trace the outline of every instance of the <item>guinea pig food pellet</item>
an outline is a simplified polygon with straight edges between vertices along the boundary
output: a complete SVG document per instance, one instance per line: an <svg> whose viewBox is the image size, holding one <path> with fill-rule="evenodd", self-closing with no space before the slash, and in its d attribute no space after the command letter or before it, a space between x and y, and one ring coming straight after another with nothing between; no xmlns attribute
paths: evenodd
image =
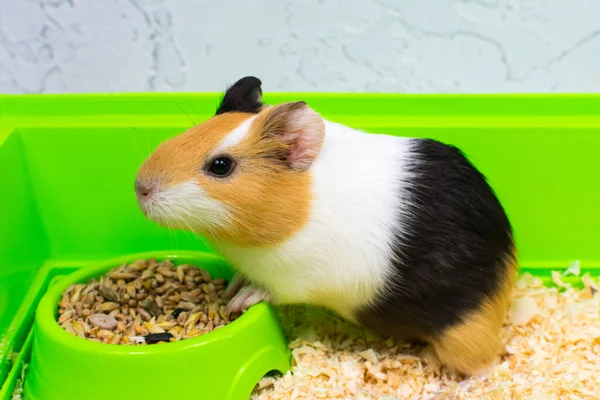
<svg viewBox="0 0 600 400"><path fill-rule="evenodd" d="M161 262L151 259L122 265L112 270L98 280L92 279L86 284L72 285L65 291L59 304L58 323L67 331L75 335L92 341L125 345L161 343L185 339L201 335L222 327L239 317L240 313L231 313L226 306L228 300L223 297L227 281L221 278L212 279L208 272L193 265L184 265L176 266L169 260Z"/></svg>

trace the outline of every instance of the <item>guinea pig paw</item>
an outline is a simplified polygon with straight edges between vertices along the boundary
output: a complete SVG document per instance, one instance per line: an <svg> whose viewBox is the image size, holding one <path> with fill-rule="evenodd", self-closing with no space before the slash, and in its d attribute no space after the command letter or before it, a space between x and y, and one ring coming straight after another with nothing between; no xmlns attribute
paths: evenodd
<svg viewBox="0 0 600 400"><path fill-rule="evenodd" d="M430 368L434 371L439 372L442 367L441 363L431 345L429 345L423 349L421 355L422 358Z"/></svg>
<svg viewBox="0 0 600 400"><path fill-rule="evenodd" d="M245 286L236 294L230 302L228 306L232 312L244 312L252 306L258 303L265 301L271 301L271 296L266 291L248 286Z"/></svg>
<svg viewBox="0 0 600 400"><path fill-rule="evenodd" d="M224 297L228 299L232 299L240 290L247 282L245 278L241 275L240 274L236 274L228 285L224 294Z"/></svg>

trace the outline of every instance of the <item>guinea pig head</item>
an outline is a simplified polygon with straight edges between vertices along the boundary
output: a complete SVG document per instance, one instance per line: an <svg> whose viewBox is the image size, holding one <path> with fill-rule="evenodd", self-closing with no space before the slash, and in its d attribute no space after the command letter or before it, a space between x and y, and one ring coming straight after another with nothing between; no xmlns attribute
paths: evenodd
<svg viewBox="0 0 600 400"><path fill-rule="evenodd" d="M214 117L161 144L142 165L136 178L135 189L140 208L149 219L169 228L188 230L212 238L239 245L254 246L269 246L282 242L301 229L309 218L311 199L310 166L318 155L324 141L325 127L322 118L303 102L286 103L270 107L263 106L259 79L244 78L228 89Z"/></svg>

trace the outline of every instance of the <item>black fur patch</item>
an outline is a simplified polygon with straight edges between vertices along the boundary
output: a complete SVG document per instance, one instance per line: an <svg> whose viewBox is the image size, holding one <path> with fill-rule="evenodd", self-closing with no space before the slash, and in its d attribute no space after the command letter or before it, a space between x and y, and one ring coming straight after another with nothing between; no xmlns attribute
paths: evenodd
<svg viewBox="0 0 600 400"><path fill-rule="evenodd" d="M226 91L217 110L215 115L222 114L228 112L235 112L258 113L262 107L262 96L261 81L255 77L250 76L242 78L226 90Z"/></svg>
<svg viewBox="0 0 600 400"><path fill-rule="evenodd" d="M366 326L385 334L409 338L430 337L461 321L466 314L480 306L483 300L496 292L505 274L507 256L512 255L513 241L511 225L499 201L481 173L475 168L457 148L431 140L415 139L413 143L416 158L409 168L414 177L407 188L407 199L411 203L409 211L410 221L403 220L405 236L397 235L394 245L396 260L392 261L395 274L388 284L389 292L374 305L358 311L358 319Z"/></svg>

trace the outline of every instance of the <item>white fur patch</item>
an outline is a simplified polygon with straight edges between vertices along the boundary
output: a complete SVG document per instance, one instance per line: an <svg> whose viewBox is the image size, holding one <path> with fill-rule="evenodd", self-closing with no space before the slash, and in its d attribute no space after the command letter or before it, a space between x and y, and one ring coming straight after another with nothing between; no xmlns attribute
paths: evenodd
<svg viewBox="0 0 600 400"><path fill-rule="evenodd" d="M223 204L208 197L204 189L193 180L189 180L163 190L157 190L150 199L142 207L150 219L172 228L191 230L200 233L209 233L215 227L227 225L229 213Z"/></svg>
<svg viewBox="0 0 600 400"><path fill-rule="evenodd" d="M410 157L410 139L368 134L334 123L326 122L325 142L319 155L309 170L313 179L313 200L310 220L302 231L278 247L267 249L245 248L224 243L215 243L216 248L227 256L242 273L268 290L277 303L310 303L328 307L352 321L356 309L370 303L382 290L391 273L390 261L393 257L392 242L398 229L402 232L401 210L406 208L407 201L402 194L402 187L407 185L406 165Z"/></svg>
<svg viewBox="0 0 600 400"><path fill-rule="evenodd" d="M216 148L214 153L220 153L231 147L232 147L238 144L249 134L250 128L256 117L256 115L249 118L244 121L234 129L226 136L224 137Z"/></svg>

